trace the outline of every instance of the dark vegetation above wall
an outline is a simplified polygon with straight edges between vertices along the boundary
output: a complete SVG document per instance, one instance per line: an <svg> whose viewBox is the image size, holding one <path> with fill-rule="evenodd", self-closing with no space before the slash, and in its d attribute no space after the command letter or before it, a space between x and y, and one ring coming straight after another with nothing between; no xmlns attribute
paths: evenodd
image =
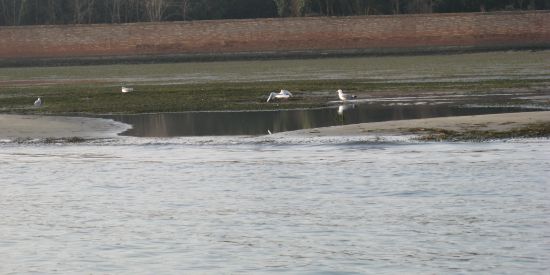
<svg viewBox="0 0 550 275"><path fill-rule="evenodd" d="M161 21L175 21L221 19L265 18L274 17L331 16L398 14L425 13L476 12L514 10L521 10L550 9L550 0L0 0L0 25L43 25L117 23Z"/></svg>

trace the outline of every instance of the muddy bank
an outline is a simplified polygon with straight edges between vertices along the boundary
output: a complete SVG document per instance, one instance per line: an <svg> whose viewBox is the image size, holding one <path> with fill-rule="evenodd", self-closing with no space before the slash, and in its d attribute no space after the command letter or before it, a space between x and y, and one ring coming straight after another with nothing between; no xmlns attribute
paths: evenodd
<svg viewBox="0 0 550 275"><path fill-rule="evenodd" d="M131 127L125 124L106 119L75 117L49 116L23 115L0 115L0 139L4 139L49 138L72 138L76 137L81 138L103 138L116 137L118 133L123 132Z"/></svg>
<svg viewBox="0 0 550 275"><path fill-rule="evenodd" d="M476 130L481 131L507 131L533 124L542 123L550 123L550 111L537 112L511 113L483 115L433 118L391 121L383 122L367 123L300 130L279 134L286 136L300 136L311 137L334 136L350 136L373 135L377 136L392 135L417 134L423 133L427 129L442 129L459 132Z"/></svg>

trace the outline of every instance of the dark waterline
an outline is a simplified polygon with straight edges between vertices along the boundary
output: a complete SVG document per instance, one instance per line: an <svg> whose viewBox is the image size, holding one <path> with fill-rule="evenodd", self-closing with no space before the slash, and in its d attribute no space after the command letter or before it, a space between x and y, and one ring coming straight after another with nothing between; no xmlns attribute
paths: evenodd
<svg viewBox="0 0 550 275"><path fill-rule="evenodd" d="M372 104L349 104L319 109L297 110L262 111L212 112L157 113L153 114L123 115L113 115L107 117L134 126L129 130L122 135L141 137L209 136L234 135L258 135L303 129L361 123L424 118L519 112L535 110L518 107L473 107L444 104L404 105Z"/></svg>

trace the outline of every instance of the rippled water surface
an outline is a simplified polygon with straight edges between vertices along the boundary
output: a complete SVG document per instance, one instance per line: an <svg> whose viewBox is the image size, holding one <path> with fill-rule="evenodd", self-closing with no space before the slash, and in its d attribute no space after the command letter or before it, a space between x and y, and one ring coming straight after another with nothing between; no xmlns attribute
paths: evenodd
<svg viewBox="0 0 550 275"><path fill-rule="evenodd" d="M457 143L363 142L359 140L282 142L263 137L226 138L124 139L73 145L0 144L0 274L37 272L70 274L157 273L247 273L278 272L316 274L338 272L382 274L411 273L482 273L545 274L550 268L550 140L534 140L482 143Z"/></svg>

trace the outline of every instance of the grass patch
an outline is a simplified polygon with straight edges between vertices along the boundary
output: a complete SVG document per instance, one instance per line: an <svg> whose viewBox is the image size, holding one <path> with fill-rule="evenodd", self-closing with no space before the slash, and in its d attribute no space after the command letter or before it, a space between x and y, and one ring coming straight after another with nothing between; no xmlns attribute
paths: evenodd
<svg viewBox="0 0 550 275"><path fill-rule="evenodd" d="M512 129L508 131L485 131L479 130L457 131L436 128L434 129L425 129L417 128L409 129L410 132L417 133L424 133L417 139L423 141L480 141L478 142L500 139L525 138L550 137L550 123L540 123L536 124L530 124L523 127Z"/></svg>

